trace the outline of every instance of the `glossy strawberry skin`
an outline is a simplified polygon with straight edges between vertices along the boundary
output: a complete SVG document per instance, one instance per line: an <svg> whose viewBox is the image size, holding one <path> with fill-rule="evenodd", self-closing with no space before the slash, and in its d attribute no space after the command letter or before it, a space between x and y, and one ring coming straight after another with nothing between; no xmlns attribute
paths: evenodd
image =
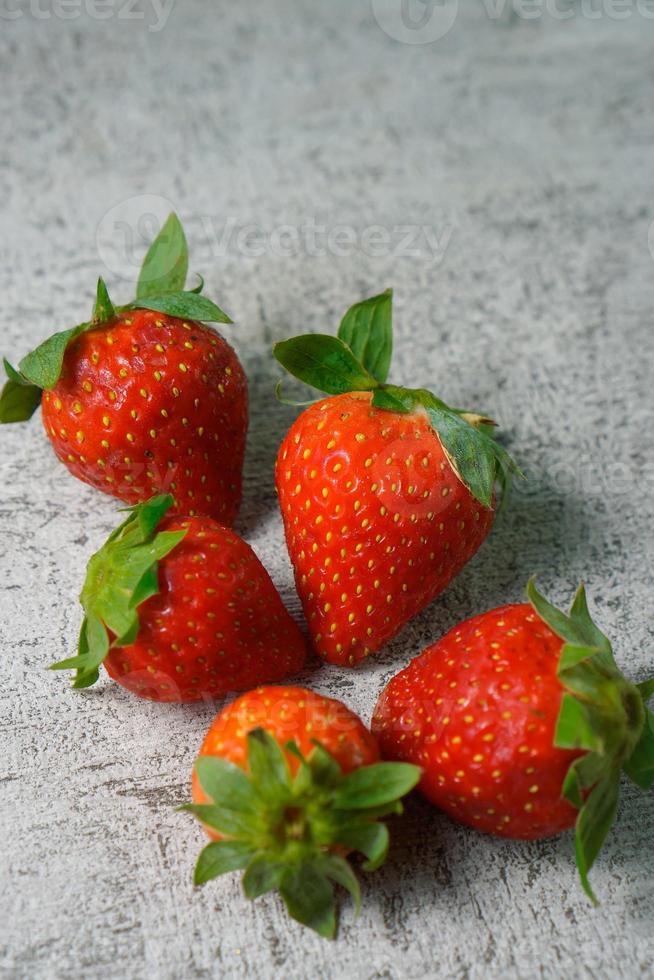
<svg viewBox="0 0 654 980"><path fill-rule="evenodd" d="M265 728L281 746L293 739L302 753L308 757L314 746L314 740L320 743L336 760L345 774L380 760L378 742L360 719L341 702L318 694L305 688L290 686L264 686L243 694L217 715L209 729L199 754L218 756L244 768L247 760L247 733L258 727ZM208 801L193 773L193 800L200 803ZM293 770L297 765L297 760L290 754L286 754Z"/></svg>
<svg viewBox="0 0 654 980"><path fill-rule="evenodd" d="M277 458L276 480L289 553L294 567L297 586L316 651L329 662L351 666L379 648L444 589L482 544L492 525L493 511L480 505L454 472L435 433L423 413L401 414L372 408L370 394L355 392L324 399L302 413L287 434Z"/></svg>
<svg viewBox="0 0 654 980"><path fill-rule="evenodd" d="M142 697L161 702L190 701L221 697L263 682L278 681L300 670L305 660L305 643L300 631L283 604L271 580L251 548L234 533L208 518L185 518L173 516L162 520L159 531L188 531L182 541L158 565L160 592L139 606L140 629L135 644L111 650L103 664L116 682Z"/></svg>
<svg viewBox="0 0 654 980"><path fill-rule="evenodd" d="M463 622L416 658L387 685L376 707L372 724L385 758L413 762L425 769L420 788L425 796L455 819L489 833L519 839L534 839L553 835L573 826L579 811L561 797L562 784L571 762L581 753L554 747L555 728L563 692L556 672L562 642L537 615L529 603L502 607Z"/></svg>
<svg viewBox="0 0 654 980"><path fill-rule="evenodd" d="M163 491L173 493L182 512L210 516L229 526L233 523L241 500L242 470L247 424L247 382L237 356L227 342L210 327L147 310L119 314L115 319L81 335L66 349L61 379L42 395L43 424L57 455L76 478L133 505Z"/></svg>

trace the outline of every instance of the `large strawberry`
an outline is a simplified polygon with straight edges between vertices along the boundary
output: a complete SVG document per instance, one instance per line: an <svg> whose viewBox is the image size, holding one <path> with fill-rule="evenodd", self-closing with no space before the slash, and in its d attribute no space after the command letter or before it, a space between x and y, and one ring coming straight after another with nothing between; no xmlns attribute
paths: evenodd
<svg viewBox="0 0 654 980"><path fill-rule="evenodd" d="M577 593L569 615L561 613L539 594L532 580L527 588L530 604L508 605L469 619L449 632L391 680L377 704L372 724L386 758L415 762L425 769L420 788L429 799L453 817L483 831L507 837L529 839L546 837L576 825L577 862L583 885L590 897L589 871L615 818L622 770L640 787L648 790L654 783L654 717L644 704L654 691L654 681L633 684L623 676L614 659L610 643L590 618L583 586Z"/></svg>
<svg viewBox="0 0 654 980"><path fill-rule="evenodd" d="M252 899L277 888L291 916L324 936L333 937L336 929L336 913L332 882L349 890L358 906L360 899L359 883L344 855L353 850L365 855L364 871L373 871L385 861L389 842L388 829L378 818L403 811L399 799L416 785L421 769L402 763L380 763L377 742L358 717L340 702L299 687L263 687L241 696L215 718L203 743L193 776L193 804L184 807L200 818L213 841L201 852L194 876L198 885L227 872L244 869L243 885L246 896Z"/></svg>
<svg viewBox="0 0 654 980"><path fill-rule="evenodd" d="M299 592L315 648L328 661L351 666L384 644L410 619L442 591L477 550L490 530L494 514L494 487L497 477L504 481L514 466L506 452L490 437L491 423L479 415L450 408L425 389L414 390L386 384L392 344L391 323L392 295L388 292L353 306L342 320L338 338L322 335L305 335L275 345L274 355L293 376L333 396L312 405L298 417L281 446L277 459L276 480L287 540Z"/></svg>
<svg viewBox="0 0 654 980"><path fill-rule="evenodd" d="M234 521L241 497L241 476L247 425L247 382L235 353L221 336L200 321L232 322L215 304L195 291L183 291L188 262L186 241L177 217L171 215L143 261L135 302L115 309L100 279L92 321L54 335L21 361L19 372L4 362L9 379L0 397L0 423L29 419L41 401L43 424L58 457L76 477L131 504L147 499L154 493L172 490L183 513L209 515L228 525Z"/></svg>
<svg viewBox="0 0 654 980"><path fill-rule="evenodd" d="M96 682L101 663L114 680L139 696L162 702L191 701L224 696L263 682L278 681L300 670L305 658L305 644L301 632L283 605L270 577L250 547L233 532L207 517L166 516L174 500L168 494L133 507L129 516L90 560L81 599L85 614L80 635L78 655L54 665L53 669L76 669L74 688L85 688Z"/></svg>

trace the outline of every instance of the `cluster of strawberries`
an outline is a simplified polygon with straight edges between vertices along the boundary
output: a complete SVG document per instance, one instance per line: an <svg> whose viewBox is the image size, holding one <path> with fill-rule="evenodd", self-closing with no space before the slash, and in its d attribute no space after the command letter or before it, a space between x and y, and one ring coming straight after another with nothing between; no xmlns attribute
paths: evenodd
<svg viewBox="0 0 654 980"><path fill-rule="evenodd" d="M492 610L459 625L409 664L383 690L369 729L342 704L300 687L268 686L298 672L306 660L306 643L255 553L231 528L239 507L248 413L246 376L233 350L207 322L232 322L198 287L187 290L187 243L179 221L172 214L145 257L134 302L115 308L101 279L91 321L52 336L14 368L5 360L8 379L0 398L0 422L26 421L41 404L44 427L60 460L79 479L130 504L128 516L90 561L81 597L84 614L77 655L53 666L75 671L73 687L84 688L98 680L100 666L135 695L162 702L192 701L246 691L216 716L194 769L192 810L212 838L196 864L197 883L240 868L249 898L278 888L291 916L327 937L336 934L335 883L359 899L359 884L346 858L354 850L364 855L364 870L377 869L388 853L388 830L381 817L402 811L400 799L416 785L439 809L482 831L522 839L542 838L576 825L577 862L583 885L592 898L587 876L616 814L621 771L645 790L654 784L654 716L646 707L654 682L630 683L616 665L609 641L591 620L581 587L567 616L550 605L529 582L527 603ZM274 356L291 374L328 395L301 412L279 449L276 480L287 543L313 649L324 660L350 668L381 647L448 585L488 536L500 496L517 467L493 437L493 422L477 412L451 408L429 391L387 383L392 347L392 295L389 291L355 305L345 314L336 337L311 333L275 345Z"/></svg>

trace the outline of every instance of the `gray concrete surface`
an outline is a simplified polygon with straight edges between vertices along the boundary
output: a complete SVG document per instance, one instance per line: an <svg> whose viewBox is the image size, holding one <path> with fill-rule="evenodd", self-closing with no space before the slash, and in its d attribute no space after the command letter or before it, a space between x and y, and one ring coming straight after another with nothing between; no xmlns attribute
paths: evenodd
<svg viewBox="0 0 654 980"><path fill-rule="evenodd" d="M40 5L5 1L0 7L0 216L0 326L3 351L15 358L48 334L87 317L98 272L126 300L147 217L175 204L186 224L195 267L238 323L228 331L252 379L252 417L240 529L265 561L289 606L298 613L272 482L274 451L293 414L273 401L270 341L305 329L331 329L348 303L391 284L396 289L396 378L432 386L442 397L493 413L528 476L482 551L448 591L386 650L356 674L328 668L307 672L306 683L342 698L368 720L381 684L427 643L463 617L519 596L531 571L554 599L565 604L580 577L586 580L598 620L614 639L619 660L640 680L651 665L652 352L654 173L654 23L645 4L573 6L565 21L551 4L531 20L517 4L472 0L434 9L434 16L456 16L447 35L425 44L429 10L415 1L413 28L402 25L395 0L206 2L178 0L170 10L112 0L109 7ZM0 910L3 976L21 978L421 978L631 978L653 975L653 803L625 787L619 822L593 874L603 907L591 910L576 884L571 837L529 846L488 839L454 825L417 800L396 827L388 866L364 882L364 910L357 922L345 902L340 939L331 945L288 922L274 898L246 904L234 875L194 892L190 872L203 836L191 819L172 808L186 798L193 757L212 715L212 706L159 707L139 702L106 680L82 694L43 668L71 651L80 619L76 598L87 557L114 524L115 503L68 478L50 452L37 418L28 427L2 431L0 580L3 675L1 694L3 875ZM255 255L244 226L258 228Z"/></svg>

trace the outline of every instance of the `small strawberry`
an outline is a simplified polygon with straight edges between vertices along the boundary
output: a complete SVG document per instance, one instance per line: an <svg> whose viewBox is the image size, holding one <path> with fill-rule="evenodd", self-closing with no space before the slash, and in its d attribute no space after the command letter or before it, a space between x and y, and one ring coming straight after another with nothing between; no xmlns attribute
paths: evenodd
<svg viewBox="0 0 654 980"><path fill-rule="evenodd" d="M92 321L53 336L21 361L19 372L4 362L9 379L0 397L0 423L29 419L41 402L43 424L58 457L78 479L131 504L146 500L154 493L172 490L185 514L206 514L230 526L235 518L241 498L241 476L247 425L247 382L234 350L211 328L198 321L232 322L214 303L194 291L183 291L188 261L186 241L179 220L172 214L145 257L134 303L115 309L100 279Z"/></svg>
<svg viewBox="0 0 654 980"><path fill-rule="evenodd" d="M587 875L615 818L622 770L640 787L648 790L654 783L654 716L644 704L654 691L654 681L635 685L627 680L616 665L610 643L590 618L583 587L578 591L569 615L561 613L539 594L532 580L527 587L530 604L508 605L467 620L449 632L392 679L380 697L372 722L385 758L410 761L424 767L421 792L452 817L485 832L518 839L539 839L576 826L577 861L583 887L594 901Z"/></svg>
<svg viewBox="0 0 654 980"><path fill-rule="evenodd" d="M244 869L243 885L246 896L252 899L277 888L291 916L326 937L335 936L336 914L332 882L345 887L360 906L359 883L344 855L358 850L366 857L365 871L376 870L385 860L390 840L386 826L378 821L381 816L402 812L400 798L413 788L420 777L420 768L402 763L380 763L377 742L357 716L340 702L299 687L262 687L244 694L220 713L213 722L200 751L193 776L193 804L182 807L198 816L214 841L201 852L194 875L198 885L227 872Z"/></svg>
<svg viewBox="0 0 654 980"><path fill-rule="evenodd" d="M277 458L276 480L288 547L299 592L315 648L323 659L351 666L382 646L448 585L477 550L491 529L494 513L494 483L516 468L507 454L489 435L490 422L478 415L451 409L429 392L386 385L392 342L392 294L388 292L353 306L342 320L338 338L322 335L305 335L275 345L274 355L290 373L332 396L306 409L289 430Z"/></svg>
<svg viewBox="0 0 654 980"><path fill-rule="evenodd" d="M132 508L130 515L90 560L81 599L85 614L80 634L79 655L53 665L53 669L76 669L74 688L85 688L96 682L102 662L113 680L142 697L161 702L178 702L220 697L264 682L280 680L302 668L305 657L305 643L297 626L285 608L271 580L251 548L233 532L209 518L166 516L174 500L167 494Z"/></svg>

